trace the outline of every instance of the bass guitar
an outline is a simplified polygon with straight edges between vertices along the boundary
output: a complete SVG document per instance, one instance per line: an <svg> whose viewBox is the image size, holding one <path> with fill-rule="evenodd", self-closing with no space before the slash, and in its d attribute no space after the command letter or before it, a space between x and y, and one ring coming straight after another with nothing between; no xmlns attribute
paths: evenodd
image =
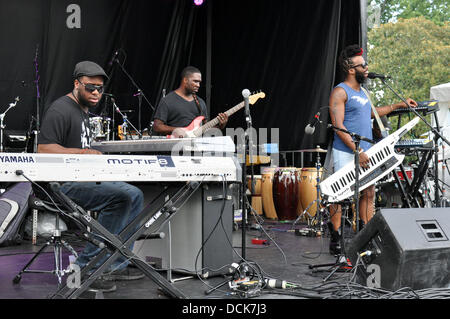
<svg viewBox="0 0 450 319"><path fill-rule="evenodd" d="M190 138L202 136L205 131L214 127L220 123L217 117L208 122L201 126L202 121L204 120L204 116L198 116L186 127L180 129L184 132L184 137L190 137ZM229 117L241 109L245 106L244 101L233 107L225 112L224 113ZM252 105L261 98L265 98L265 93L261 92L249 96L249 104ZM167 138L175 138L180 137L172 134L167 136Z"/></svg>

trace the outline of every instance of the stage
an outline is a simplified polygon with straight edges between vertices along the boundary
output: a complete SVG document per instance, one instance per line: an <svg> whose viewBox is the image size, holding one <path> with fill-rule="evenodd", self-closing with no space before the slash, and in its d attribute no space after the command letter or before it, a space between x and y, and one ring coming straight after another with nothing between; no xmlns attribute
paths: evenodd
<svg viewBox="0 0 450 319"><path fill-rule="evenodd" d="M220 275L204 279L199 277L186 278L187 276L176 271L172 272L173 285L185 294L187 299L204 300L238 300L242 301L288 299L387 299L450 298L450 289L422 289L416 292L406 287L393 292L382 289L371 289L354 282L354 274L349 267L343 267L331 275L332 267L326 266L312 269L309 267L336 262L336 258L328 253L329 236L327 231L322 237L312 237L296 234L294 229L304 229L308 226L303 222L293 225L293 222L280 222L261 218L261 226L254 223L246 232L245 260L256 271L252 274L255 278L261 275L265 278L276 279L287 282L286 289L265 287L258 289L250 288L246 291L231 289L228 284L231 280L230 276ZM41 238L35 246L26 240L21 245L0 248L0 299L46 299L53 295L57 288L56 276L52 274L23 273L20 283L14 284L12 280L44 242ZM146 277L140 280L116 282L117 291L98 295L88 292L83 293L79 299L92 299L99 298L121 300L146 299L156 299L160 300L171 299L150 279ZM35 262L32 268L44 270L53 269L53 250L48 248ZM232 234L232 240L234 252L234 262L242 264L241 253L242 229L235 229ZM82 242L70 236L64 236L77 251L81 250ZM350 227L346 227L346 243L351 243L355 233ZM252 239L267 239L267 244L253 244ZM228 282L208 294L206 292L225 281ZM67 252L63 259L65 268L69 262ZM167 271L160 271L163 276L167 275ZM263 226L264 230L254 229Z"/></svg>
<svg viewBox="0 0 450 319"><path fill-rule="evenodd" d="M313 237L299 236L288 230L305 228L306 224L298 224L292 227L292 222L280 222L268 220L264 220L262 225L267 233L274 240L270 240L261 230L250 229L246 230L246 260L260 268L265 277L287 281L301 286L310 287L321 286L323 278L327 276L329 267L322 268L324 272L313 273L309 265L334 262L336 258L328 253L329 237ZM0 248L0 267L2 271L0 275L0 299L44 299L55 292L57 287L56 275L50 274L24 273L19 284L15 284L11 281L45 241L39 240L38 245L33 245L27 240L20 245ZM218 276L205 279L196 277L177 281L177 278L186 278L186 275L173 271L172 276L175 282L172 284L182 291L190 299L239 299L227 285L221 287L208 295L204 293L230 277ZM115 292L103 294L105 299L169 299L149 277L141 280L116 282L118 288ZM317 298L317 294L311 292L286 289L272 289L268 287L252 295L251 298L264 299L308 298L308 293ZM53 251L50 247L34 263L32 269L53 269ZM236 253L241 254L242 233L239 229L233 231L232 238L234 252L234 262L239 263L241 259ZM349 273L336 273L328 282L344 282ZM83 244L78 240L68 235L67 239L78 252ZM251 244L254 238L267 239L267 244ZM68 254L64 253L64 266L68 265ZM94 294L87 293L82 298L95 298ZM327 293L322 297L333 297ZM167 272L160 272L165 276Z"/></svg>

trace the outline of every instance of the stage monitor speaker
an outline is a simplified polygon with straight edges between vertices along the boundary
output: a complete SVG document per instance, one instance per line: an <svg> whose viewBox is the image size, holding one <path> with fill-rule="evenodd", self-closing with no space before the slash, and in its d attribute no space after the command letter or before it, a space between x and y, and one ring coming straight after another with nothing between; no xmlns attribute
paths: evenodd
<svg viewBox="0 0 450 319"><path fill-rule="evenodd" d="M450 210L446 208L407 208L405 209L381 209L351 241L346 248L347 256L356 269L358 282L369 287L380 287L388 290L395 291L406 286L415 290L427 288L448 288L450 283Z"/></svg>

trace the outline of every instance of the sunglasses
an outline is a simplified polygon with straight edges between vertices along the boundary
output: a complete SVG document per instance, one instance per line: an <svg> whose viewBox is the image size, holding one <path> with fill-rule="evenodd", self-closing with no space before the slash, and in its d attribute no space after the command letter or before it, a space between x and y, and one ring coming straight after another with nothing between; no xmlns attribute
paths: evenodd
<svg viewBox="0 0 450 319"><path fill-rule="evenodd" d="M368 65L368 64L366 61L364 64L360 64L352 66L350 67L352 68L356 68L360 66L365 69Z"/></svg>
<svg viewBox="0 0 450 319"><path fill-rule="evenodd" d="M85 84L80 81L79 82L86 88L84 89L90 93L95 92L93 91L97 90L99 94L102 94L104 90L104 86L102 85L96 85L89 83Z"/></svg>

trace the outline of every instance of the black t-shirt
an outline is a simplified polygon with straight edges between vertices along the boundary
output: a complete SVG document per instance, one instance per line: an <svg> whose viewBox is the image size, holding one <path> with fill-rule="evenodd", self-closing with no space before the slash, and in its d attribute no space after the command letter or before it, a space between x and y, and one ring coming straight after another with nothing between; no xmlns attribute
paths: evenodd
<svg viewBox="0 0 450 319"><path fill-rule="evenodd" d="M89 115L85 113L77 103L68 96L63 96L53 102L44 115L38 139L38 144L58 144L67 148L89 148L91 144L89 121Z"/></svg>
<svg viewBox="0 0 450 319"><path fill-rule="evenodd" d="M199 105L200 103L201 113L195 101L196 100L190 101L186 100L173 91L162 98L158 106L157 110L155 114L155 119L158 119L165 123L166 125L176 127L185 127L189 125L195 118L201 115L206 117L204 118L208 121L208 116L207 111L206 104L203 99L198 97Z"/></svg>

